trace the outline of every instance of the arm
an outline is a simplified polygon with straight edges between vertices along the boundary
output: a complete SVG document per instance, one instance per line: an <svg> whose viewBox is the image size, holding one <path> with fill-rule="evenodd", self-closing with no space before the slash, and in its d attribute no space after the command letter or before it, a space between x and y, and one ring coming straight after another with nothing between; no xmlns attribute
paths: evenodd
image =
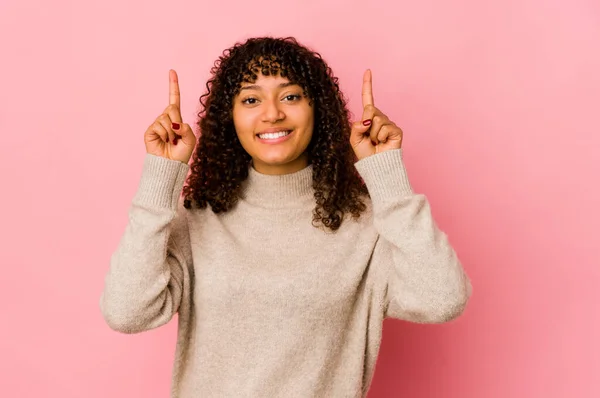
<svg viewBox="0 0 600 398"><path fill-rule="evenodd" d="M454 319L462 313L471 294L471 283L462 266L445 233L439 230L432 215L429 203L424 195L414 193L408 180L402 157L402 149L387 151L366 157L355 164L369 191L372 201L374 226L380 236L375 246L372 267L382 267L382 274L386 279L385 316L420 323L441 323Z"/></svg>
<svg viewBox="0 0 600 398"><path fill-rule="evenodd" d="M152 329L167 323L178 310L182 300L190 294L190 269L192 264L191 251L186 216L180 196L190 165L146 153L140 184L129 211L129 221L116 250L111 257L109 270L105 278L105 283L100 302L101 312L106 322L112 329L125 333L136 333Z"/></svg>

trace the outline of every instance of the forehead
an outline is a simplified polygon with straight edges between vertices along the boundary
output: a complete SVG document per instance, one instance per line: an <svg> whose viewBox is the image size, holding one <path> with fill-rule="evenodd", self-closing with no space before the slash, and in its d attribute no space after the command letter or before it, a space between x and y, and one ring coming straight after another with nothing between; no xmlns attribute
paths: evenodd
<svg viewBox="0 0 600 398"><path fill-rule="evenodd" d="M286 63L279 57L275 55L262 55L254 56L246 65L246 69L242 74L242 78L239 84L238 94L242 91L250 90L267 91L275 91L290 87L304 87L296 81L293 75L290 75L290 71Z"/></svg>
<svg viewBox="0 0 600 398"><path fill-rule="evenodd" d="M268 76L281 76L285 77L287 74L287 68L279 57L273 54L269 55L262 55L256 54L246 65L246 70L243 74L243 81L253 82L257 76L261 75Z"/></svg>
<svg viewBox="0 0 600 398"><path fill-rule="evenodd" d="M279 75L273 76L272 75L266 76L262 74L258 74L256 78L253 82L245 81L241 82L241 87L244 88L267 89L271 89L288 87L294 84L287 78Z"/></svg>

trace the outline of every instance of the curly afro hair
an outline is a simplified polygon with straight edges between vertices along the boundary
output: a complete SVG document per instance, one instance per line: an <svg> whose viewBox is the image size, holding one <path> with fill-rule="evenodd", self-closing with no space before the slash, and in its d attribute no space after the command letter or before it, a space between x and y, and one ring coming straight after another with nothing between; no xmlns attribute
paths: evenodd
<svg viewBox="0 0 600 398"><path fill-rule="evenodd" d="M242 82L254 83L259 72L266 76L279 75L302 87L314 111L314 121L313 136L306 150L309 162L313 165L313 185L316 205L313 214L313 226L318 227L318 223L334 232L339 228L347 211L354 219L358 219L367 206L361 201L361 195L368 195L367 188L354 166L356 158L349 142L351 125L347 102L331 69L319 54L298 43L294 37L281 38L261 37L248 39L245 43L238 43L223 52L210 71L212 76L206 84L207 92L200 97L201 110L198 114L201 137L198 141L192 157L191 172L183 189L184 207L190 209L193 201L198 208L205 208L209 203L214 213L226 212L234 207L240 196L242 184L247 177L251 158L240 143L235 130L232 116L233 102L241 87Z"/></svg>

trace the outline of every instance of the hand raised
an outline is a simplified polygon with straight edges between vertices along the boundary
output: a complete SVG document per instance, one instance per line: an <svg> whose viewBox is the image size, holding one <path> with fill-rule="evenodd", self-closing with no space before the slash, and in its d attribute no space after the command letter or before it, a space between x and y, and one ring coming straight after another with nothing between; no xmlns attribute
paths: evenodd
<svg viewBox="0 0 600 398"><path fill-rule="evenodd" d="M357 121L352 124L352 128L350 136L350 143L359 161L368 156L388 150L401 148L403 135L402 130L397 126L384 114L379 109L374 106L374 101L372 87L372 75L370 70L366 70L363 76L362 95L363 112L361 121Z"/></svg>
<svg viewBox="0 0 600 398"><path fill-rule="evenodd" d="M188 124L182 123L180 108L180 93L178 80L178 76L174 70L169 70L169 104L164 110L147 129L144 135L144 140L147 153L173 160L177 160L187 164L192 154L196 144L196 138L191 128Z"/></svg>

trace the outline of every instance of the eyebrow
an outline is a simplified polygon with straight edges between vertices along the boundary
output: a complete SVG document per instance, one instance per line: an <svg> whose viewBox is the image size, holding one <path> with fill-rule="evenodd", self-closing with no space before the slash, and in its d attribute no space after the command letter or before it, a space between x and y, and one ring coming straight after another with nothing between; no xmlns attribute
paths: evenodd
<svg viewBox="0 0 600 398"><path fill-rule="evenodd" d="M255 89L258 90L262 90L262 86L258 85L249 85L241 87L240 91L245 90ZM285 87L298 85L297 83L287 82L286 82L278 85L278 88L285 88Z"/></svg>

